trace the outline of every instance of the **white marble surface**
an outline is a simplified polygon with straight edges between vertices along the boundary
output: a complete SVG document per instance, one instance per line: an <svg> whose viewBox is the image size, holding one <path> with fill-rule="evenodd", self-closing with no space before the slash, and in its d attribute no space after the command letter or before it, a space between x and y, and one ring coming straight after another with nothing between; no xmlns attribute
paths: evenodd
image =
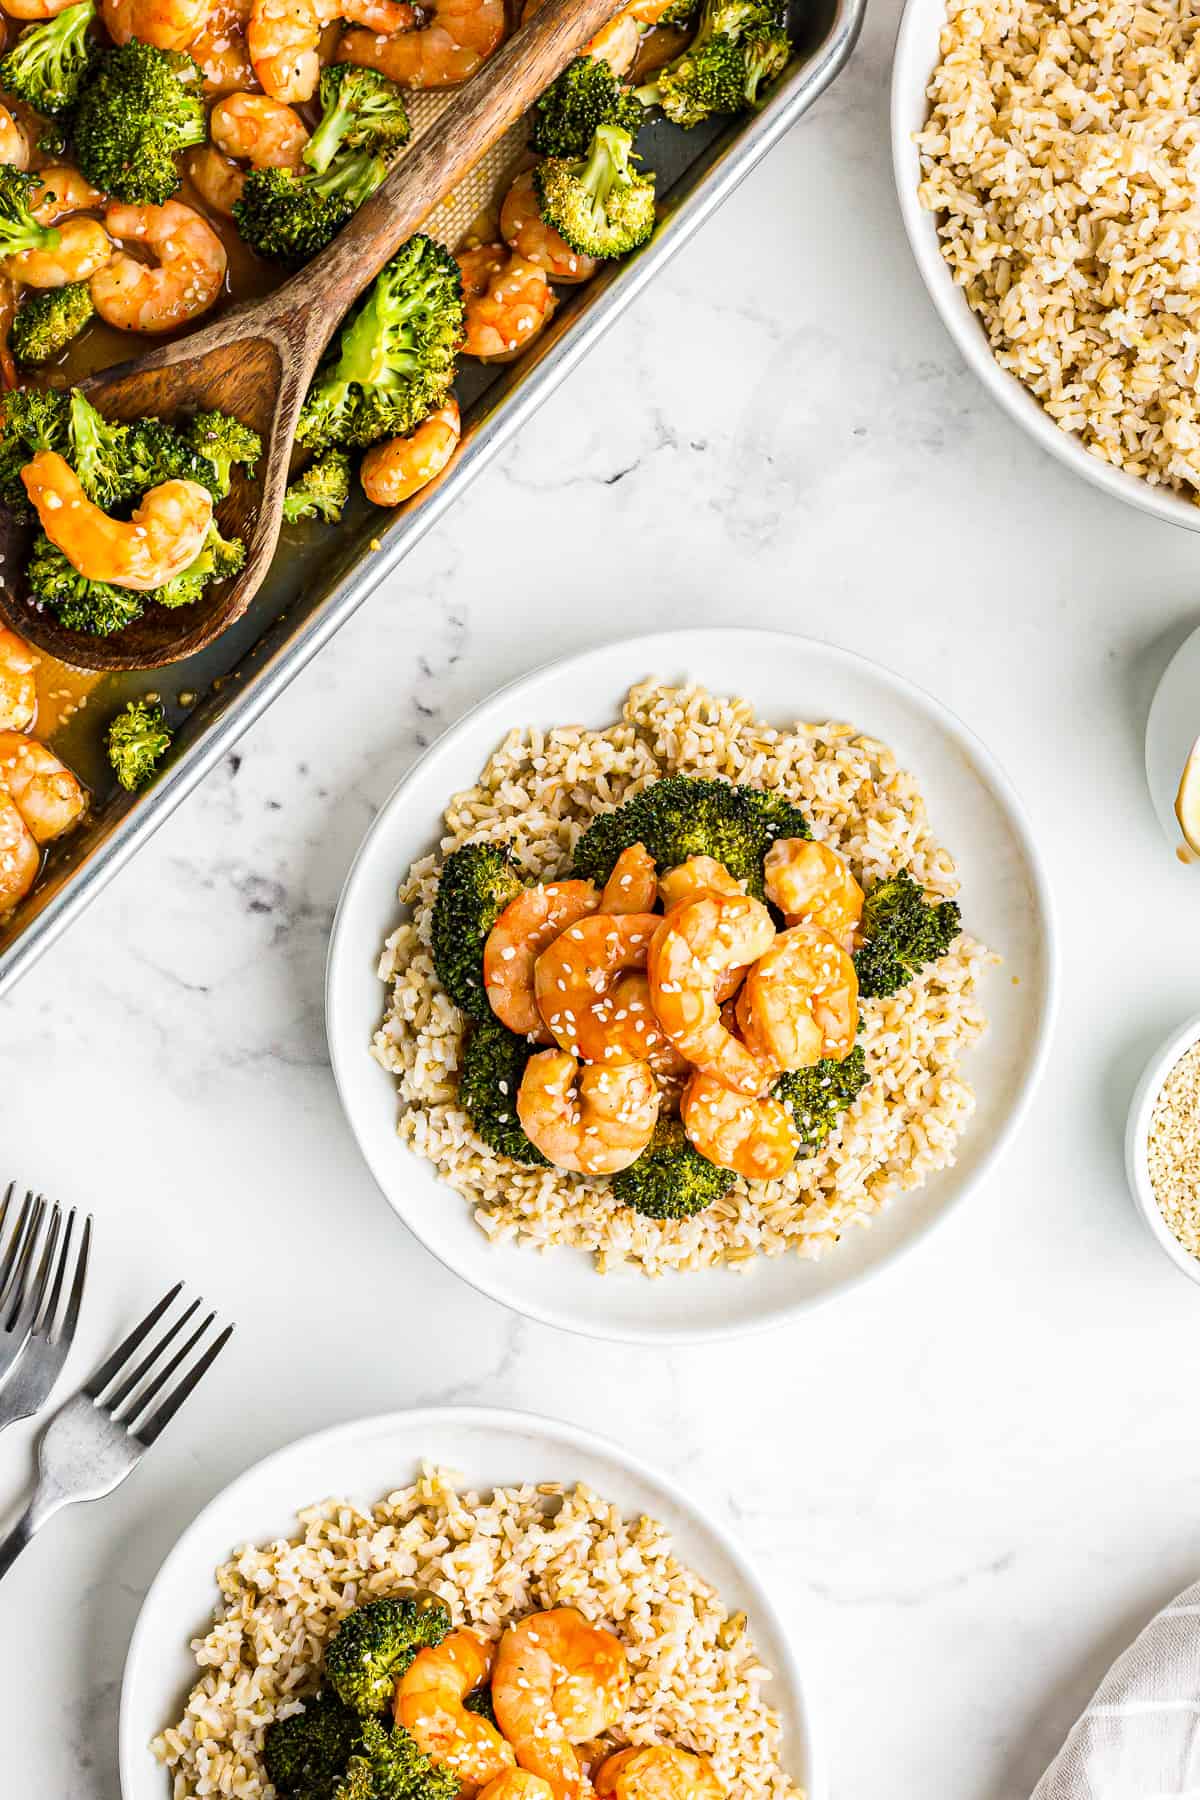
<svg viewBox="0 0 1200 1800"><path fill-rule="evenodd" d="M224 1365L118 1497L56 1521L0 1588L0 1792L115 1800L114 1711L127 1634L156 1563L196 1508L248 1462L305 1430L409 1401L484 1400L541 1410L611 1433L668 1467L732 1521L773 1581L800 1638L831 1746L838 1800L930 1794L964 1800L1023 1800L1112 1653L1200 1565L1200 1436L1194 1419L1198 1293L1165 1263L1136 1219L1122 1181L1119 1127L1137 1070L1154 1042L1200 1003L1193 948L1199 885L1166 851L1144 792L1140 743L1150 693L1166 658L1199 617L1196 539L1108 503L1031 450L964 373L918 285L895 218L885 146L893 0L875 0L863 44L835 89L420 549L7 1003L0 1039L0 1138L5 1168L98 1214L97 1269L74 1374L169 1280L186 1276L240 1323ZM396 1228L347 1139L325 1061L320 984L330 914L352 850L378 803L422 744L495 683L550 655L670 621L758 623L821 635L879 658L930 687L984 736L1024 792L1058 886L1064 921L1064 1011L1052 1071L1019 1143L973 1202L898 1271L799 1328L769 1338L654 1358L528 1327L459 1286ZM0 1495L16 1497L27 1472L28 1432L0 1441Z"/></svg>

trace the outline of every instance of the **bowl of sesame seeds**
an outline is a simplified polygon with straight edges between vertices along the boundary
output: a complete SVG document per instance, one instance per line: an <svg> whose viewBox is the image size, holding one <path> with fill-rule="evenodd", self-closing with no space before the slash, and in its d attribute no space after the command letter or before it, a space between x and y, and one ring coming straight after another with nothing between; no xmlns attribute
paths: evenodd
<svg viewBox="0 0 1200 1800"><path fill-rule="evenodd" d="M1147 1226L1170 1260L1194 1282L1200 1282L1200 1018L1199 1014L1177 1029L1151 1058L1135 1090L1127 1124L1125 1150L1129 1186Z"/></svg>

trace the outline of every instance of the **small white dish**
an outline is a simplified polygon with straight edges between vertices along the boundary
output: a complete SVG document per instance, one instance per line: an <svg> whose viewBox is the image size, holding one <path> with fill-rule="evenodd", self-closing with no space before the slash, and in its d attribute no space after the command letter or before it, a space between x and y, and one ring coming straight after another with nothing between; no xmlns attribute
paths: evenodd
<svg viewBox="0 0 1200 1800"><path fill-rule="evenodd" d="M825 1761L818 1749L810 1707L784 1620L748 1560L726 1531L692 1497L619 1446L566 1424L519 1412L477 1408L430 1408L364 1419L304 1438L257 1463L217 1496L186 1530L160 1568L141 1609L125 1664L119 1720L119 1760L122 1800L169 1800L171 1778L147 1748L152 1738L176 1718L199 1673L188 1640L207 1629L219 1597L213 1570L242 1545L295 1534L297 1509L326 1498L345 1495L365 1506L412 1480L422 1459L450 1467L475 1489L527 1482L584 1482L630 1515L649 1514L670 1527L679 1557L712 1583L732 1611L746 1610L757 1647L773 1675L768 1698L783 1720L785 1767L811 1800L828 1800Z"/></svg>
<svg viewBox="0 0 1200 1800"><path fill-rule="evenodd" d="M1196 1015L1172 1034L1152 1055L1135 1089L1128 1115L1125 1138L1125 1158L1128 1181L1132 1195L1151 1234L1172 1263L1193 1282L1200 1283L1200 1260L1188 1252L1171 1231L1159 1209L1147 1168L1147 1146L1149 1130L1156 1102L1165 1079L1178 1061L1200 1038L1200 1015Z"/></svg>
<svg viewBox="0 0 1200 1800"><path fill-rule="evenodd" d="M1187 847L1174 809L1184 765L1200 733L1200 628L1184 641L1162 675L1148 714L1145 743L1145 765L1151 800L1168 845L1182 864L1200 866L1200 861Z"/></svg>
<svg viewBox="0 0 1200 1800"><path fill-rule="evenodd" d="M946 21L946 0L907 0L900 22L892 70L891 125L893 166L902 220L919 271L935 307L965 361L996 402L1048 454L1109 495L1154 516L1193 531L1200 531L1200 507L1170 490L1154 486L1091 455L1077 435L1062 430L1018 378L998 365L982 328L940 251L937 218L919 204L920 161L914 135L924 127L928 113L927 88L939 57L939 36Z"/></svg>
<svg viewBox="0 0 1200 1800"><path fill-rule="evenodd" d="M596 1337L650 1343L698 1341L775 1326L847 1290L918 1242L991 1168L1020 1122L1043 1065L1056 1001L1056 946L1047 876L1020 803L986 748L938 702L897 675L833 646L781 633L731 629L669 633L621 642L549 665L491 696L449 730L400 783L374 820L347 876L332 934L326 980L326 1023L332 1066L346 1117L377 1183L398 1216L440 1261L485 1294L542 1323ZM845 720L889 744L922 786L935 831L959 864L966 927L1005 958L983 994L991 1027L965 1065L979 1103L958 1147L957 1161L815 1262L791 1256L758 1259L747 1273L708 1269L651 1280L631 1270L599 1275L584 1252L492 1244L475 1223L469 1206L398 1140L396 1082L368 1053L386 998L375 969L383 942L400 918L396 887L411 863L437 846L443 809L454 792L473 785L484 762L514 725L606 724L617 718L628 687L649 677L699 680L718 693L744 696L770 721Z"/></svg>

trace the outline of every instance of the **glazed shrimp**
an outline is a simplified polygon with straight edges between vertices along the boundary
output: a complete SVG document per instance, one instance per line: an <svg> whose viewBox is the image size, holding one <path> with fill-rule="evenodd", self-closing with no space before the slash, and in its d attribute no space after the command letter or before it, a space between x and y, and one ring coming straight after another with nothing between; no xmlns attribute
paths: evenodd
<svg viewBox="0 0 1200 1800"><path fill-rule="evenodd" d="M35 674L38 658L27 643L11 630L0 626L0 730L26 732L31 729L36 719L37 695Z"/></svg>
<svg viewBox="0 0 1200 1800"><path fill-rule="evenodd" d="M619 975L644 970L650 944L662 921L656 913L605 914L599 911L570 925L547 946L535 964L534 987L539 1013L560 1049L585 1062L616 1065L650 1060L648 1048L662 1049L663 1035L651 1008L630 1015L627 994L622 998L614 992Z"/></svg>
<svg viewBox="0 0 1200 1800"><path fill-rule="evenodd" d="M535 966L538 959L559 934L599 907L599 893L589 881L571 880L541 884L523 890L502 910L485 943L483 965L485 988L493 1012L509 1029L548 1044L554 1041L539 1012L535 990Z"/></svg>
<svg viewBox="0 0 1200 1800"><path fill-rule="evenodd" d="M654 907L658 889L656 865L645 846L638 842L621 852L602 890L600 910L610 914L650 912Z"/></svg>
<svg viewBox="0 0 1200 1800"><path fill-rule="evenodd" d="M505 1632L498 1647L492 1685L493 1705L499 1725L514 1748L520 1766L548 1781L556 1800L575 1800L587 1790L575 1745L596 1737L619 1721L629 1700L630 1680L625 1650L614 1634L589 1622L573 1607L557 1607L528 1617ZM580 1086L591 1077L593 1090L602 1081L616 1088L637 1064L622 1070L584 1070ZM526 1071L536 1063L572 1061L556 1052L546 1052L532 1059ZM583 1172L607 1172L628 1165L629 1157L602 1170L586 1167ZM647 1138L657 1109L656 1093Z"/></svg>
<svg viewBox="0 0 1200 1800"><path fill-rule="evenodd" d="M515 1768L506 1771L487 1784L478 1794L477 1800L554 1800L553 1791L549 1784L540 1777L522 1769Z"/></svg>
<svg viewBox="0 0 1200 1800"><path fill-rule="evenodd" d="M708 1758L683 1749L664 1744L621 1750L606 1758L594 1774L594 1786L599 1800L724 1800L724 1791Z"/></svg>
<svg viewBox="0 0 1200 1800"><path fill-rule="evenodd" d="M456 257L462 278L465 303L466 334L463 345L464 353L489 362L508 362L520 354L549 320L556 304L544 270L518 256L503 244L487 244L463 252Z"/></svg>
<svg viewBox="0 0 1200 1800"><path fill-rule="evenodd" d="M31 21L43 21L54 17L68 6L75 3L75 0L5 0L2 13L13 19L24 22Z"/></svg>
<svg viewBox="0 0 1200 1800"><path fill-rule="evenodd" d="M314 0L252 0L246 34L248 54L258 81L268 95L280 101L294 103L309 100L316 91L321 67L319 53L321 23Z"/></svg>
<svg viewBox="0 0 1200 1800"><path fill-rule="evenodd" d="M658 896L667 912L683 901L705 893L733 895L744 893L745 889L727 870L723 864L709 856L697 855L658 876Z"/></svg>
<svg viewBox="0 0 1200 1800"><path fill-rule="evenodd" d="M203 27L210 10L211 0L101 0L101 12L104 25L115 44L122 45L134 38L164 51L178 51L186 49Z"/></svg>
<svg viewBox="0 0 1200 1800"><path fill-rule="evenodd" d="M265 94L238 92L219 99L212 109L209 122L212 142L227 157L245 161L255 168L273 167L299 170L310 134L302 119L291 107Z"/></svg>
<svg viewBox="0 0 1200 1800"><path fill-rule="evenodd" d="M805 923L820 926L842 941L852 938L862 916L864 893L842 857L828 846L815 840L789 838L777 840L766 854L763 867L766 897L782 911L789 926Z"/></svg>
<svg viewBox="0 0 1200 1800"><path fill-rule="evenodd" d="M30 209L37 222L44 225L53 225L68 215L85 211L102 209L106 203L106 196L89 182L78 169L66 164L53 164L38 171L38 186L31 195Z"/></svg>
<svg viewBox="0 0 1200 1800"><path fill-rule="evenodd" d="M360 478L364 493L374 504L387 507L398 505L428 485L446 466L458 445L461 433L461 420L457 402L452 398L432 413L411 432L377 444L367 451L360 466Z"/></svg>
<svg viewBox="0 0 1200 1800"><path fill-rule="evenodd" d="M208 98L231 92L257 90L258 82L248 52L246 29L250 12L250 0L225 0L208 14L200 31L187 49L200 68L204 77L204 91Z"/></svg>
<svg viewBox="0 0 1200 1800"><path fill-rule="evenodd" d="M705 1158L750 1180L770 1180L782 1176L793 1163L799 1148L799 1138L785 1105L771 1097L754 1097L734 1091L712 1076L696 1070L683 1091L679 1109L686 1136Z"/></svg>
<svg viewBox="0 0 1200 1800"><path fill-rule="evenodd" d="M83 576L141 592L161 585L183 571L201 551L214 512L211 493L194 481L173 479L152 488L143 497L127 522L114 519L91 502L73 470L57 452L41 451L21 471L21 479L47 536Z"/></svg>
<svg viewBox="0 0 1200 1800"><path fill-rule="evenodd" d="M86 804L84 791L77 779L47 746L20 731L0 731L0 786L9 796L34 840L40 846L63 834L76 823Z"/></svg>
<svg viewBox="0 0 1200 1800"><path fill-rule="evenodd" d="M52 247L25 250L6 259L4 266L6 272L20 284L38 289L52 289L92 279L105 269L113 256L113 246L103 226L97 220L72 216L56 227L58 242Z"/></svg>
<svg viewBox="0 0 1200 1800"><path fill-rule="evenodd" d="M0 162L23 171L29 169L30 147L24 130L6 106L0 105Z"/></svg>
<svg viewBox="0 0 1200 1800"><path fill-rule="evenodd" d="M395 1719L435 1765L451 1770L465 1787L487 1785L514 1768L514 1751L489 1721L466 1709L463 1702L470 1693L486 1681L493 1667L495 1647L470 1630L456 1629L435 1646L422 1649L397 1684L393 1706Z"/></svg>
<svg viewBox="0 0 1200 1800"><path fill-rule="evenodd" d="M579 1063L568 1052L547 1049L530 1057L516 1099L517 1116L528 1138L552 1164L570 1172L597 1175L614 1174L636 1160L651 1139L661 1097L648 1064L633 1061L611 1067ZM577 1790L565 1784L566 1775L548 1751L546 1760L532 1769L551 1782L557 1800ZM517 1748L522 1766L531 1766L527 1756Z"/></svg>
<svg viewBox="0 0 1200 1800"><path fill-rule="evenodd" d="M435 0L431 21L422 28L383 35L367 30L348 31L337 46L336 61L349 61L376 69L401 85L415 89L453 87L469 79L498 46L505 33L505 0Z"/></svg>
<svg viewBox="0 0 1200 1800"><path fill-rule="evenodd" d="M574 251L554 228L543 221L534 188L532 170L526 170L517 177L502 203L499 221L501 235L518 256L544 270L552 280L562 283L576 283L589 279L598 266L597 260Z"/></svg>
<svg viewBox="0 0 1200 1800"><path fill-rule="evenodd" d="M749 896L706 893L677 905L662 921L651 945L647 968L653 1007L661 1026L682 1057L744 1095L761 1093L772 1073L759 1056L730 1033L722 1020L717 994L720 978L735 968L755 962L769 949L776 933L766 906Z"/></svg>
<svg viewBox="0 0 1200 1800"><path fill-rule="evenodd" d="M246 174L239 164L216 149L210 143L188 151L185 163L188 176L196 190L209 209L224 217L233 218L233 208L242 195Z"/></svg>
<svg viewBox="0 0 1200 1800"><path fill-rule="evenodd" d="M810 1067L823 1057L842 1062L853 1047L858 1021L858 982L853 960L833 936L815 925L798 925L780 933L764 956L749 970L737 1001L737 1024L748 1047L781 1070Z"/></svg>
<svg viewBox="0 0 1200 1800"><path fill-rule="evenodd" d="M109 324L124 331L155 333L171 330L205 313L219 297L225 278L227 259L223 243L209 224L194 209L172 200L160 206L112 205L105 214L105 227L114 238L143 243L159 257L158 266L149 266L118 250L109 265L92 278L91 295L98 314Z"/></svg>
<svg viewBox="0 0 1200 1800"><path fill-rule="evenodd" d="M37 844L24 822L14 802L6 792L0 789L0 917L10 911L32 888L40 868L41 858Z"/></svg>

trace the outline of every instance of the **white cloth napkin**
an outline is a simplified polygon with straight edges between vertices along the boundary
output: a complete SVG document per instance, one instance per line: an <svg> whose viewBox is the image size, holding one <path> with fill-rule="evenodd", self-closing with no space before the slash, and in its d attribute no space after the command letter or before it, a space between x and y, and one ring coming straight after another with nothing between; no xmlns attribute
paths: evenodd
<svg viewBox="0 0 1200 1800"><path fill-rule="evenodd" d="M1200 1581L1164 1608L1113 1665L1036 1789L1032 1800L1200 1800Z"/></svg>

